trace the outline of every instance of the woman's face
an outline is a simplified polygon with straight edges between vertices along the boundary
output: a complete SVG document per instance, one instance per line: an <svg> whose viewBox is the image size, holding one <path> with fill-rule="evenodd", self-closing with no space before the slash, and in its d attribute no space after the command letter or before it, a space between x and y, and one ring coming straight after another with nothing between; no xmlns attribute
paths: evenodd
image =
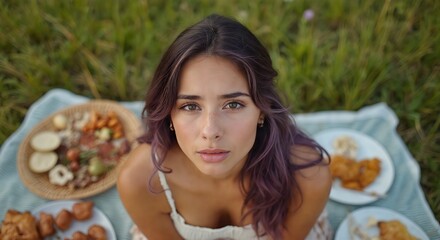
<svg viewBox="0 0 440 240"><path fill-rule="evenodd" d="M176 103L171 113L171 118L179 146L188 158L202 173L217 178L233 177L240 171L255 140L258 122L262 117L261 112L251 99L246 78L236 65L230 61L221 57L201 55L190 60L185 64L180 76L178 94Z"/></svg>

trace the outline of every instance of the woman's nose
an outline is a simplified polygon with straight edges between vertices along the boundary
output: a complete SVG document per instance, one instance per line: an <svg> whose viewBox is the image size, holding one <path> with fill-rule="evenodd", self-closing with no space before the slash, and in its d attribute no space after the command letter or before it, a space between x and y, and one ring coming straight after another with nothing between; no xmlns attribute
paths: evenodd
<svg viewBox="0 0 440 240"><path fill-rule="evenodd" d="M221 124L219 117L216 113L212 112L206 114L202 130L202 138L206 140L210 140L211 141L220 139L222 135Z"/></svg>

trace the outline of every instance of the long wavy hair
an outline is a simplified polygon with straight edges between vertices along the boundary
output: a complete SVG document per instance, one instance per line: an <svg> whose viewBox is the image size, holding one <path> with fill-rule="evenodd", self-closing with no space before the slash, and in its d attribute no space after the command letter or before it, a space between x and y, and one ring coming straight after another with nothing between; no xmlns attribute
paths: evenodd
<svg viewBox="0 0 440 240"><path fill-rule="evenodd" d="M146 103L142 114L147 126L147 133L139 140L152 145L152 159L157 171L170 172L162 167L166 153L173 144L177 144L175 134L169 129L170 119L170 113L176 101L180 75L182 68L187 61L201 54L222 57L233 62L244 72L247 79L251 97L257 107L261 110L265 117L264 126L258 128L255 142L240 173L240 185L245 197L242 211L247 207L247 211L243 213L242 220L251 213L253 229L261 236L268 235L275 239L281 238L286 218L292 198L296 197L302 203L302 195L292 173L297 170L315 165L322 161L325 150L297 128L286 107L284 107L276 90L274 80L277 74L273 67L268 51L250 31L236 20L218 15L211 15L183 31L174 41L164 54L157 68L146 96ZM302 166L291 163L293 145L304 145L317 149L320 153L320 158L312 159ZM249 185L245 186L244 181L245 177L249 179Z"/></svg>

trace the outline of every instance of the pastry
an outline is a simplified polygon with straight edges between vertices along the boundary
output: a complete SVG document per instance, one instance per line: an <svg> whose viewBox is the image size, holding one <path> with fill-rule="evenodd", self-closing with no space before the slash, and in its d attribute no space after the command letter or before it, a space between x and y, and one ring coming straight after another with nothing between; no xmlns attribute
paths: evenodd
<svg viewBox="0 0 440 240"><path fill-rule="evenodd" d="M79 231L75 231L77 232L74 232L72 236L72 240L88 240L88 236L84 233Z"/></svg>
<svg viewBox="0 0 440 240"><path fill-rule="evenodd" d="M48 214L47 214L44 212L40 212L39 216L38 227L39 232L41 237L45 237L53 235L55 233L54 222L52 215Z"/></svg>
<svg viewBox="0 0 440 240"><path fill-rule="evenodd" d="M95 224L90 227L89 226L88 232L88 236L90 240L107 240L106 232L104 228L102 226Z"/></svg>
<svg viewBox="0 0 440 240"><path fill-rule="evenodd" d="M1 226L0 231L0 239L5 240L15 240L20 239L33 240L37 240L41 239L38 233L37 228L37 223L35 218L27 211L22 213L16 210L10 209L6 214Z"/></svg>
<svg viewBox="0 0 440 240"><path fill-rule="evenodd" d="M68 229L69 229L70 226L72 222L73 218L72 213L65 209L62 209L57 215L55 220L56 226L60 229L64 231Z"/></svg>
<svg viewBox="0 0 440 240"><path fill-rule="evenodd" d="M78 202L72 205L72 213L75 219L82 221L82 220L86 220L92 217L93 213L93 209L94 203L91 201L86 201L82 202Z"/></svg>

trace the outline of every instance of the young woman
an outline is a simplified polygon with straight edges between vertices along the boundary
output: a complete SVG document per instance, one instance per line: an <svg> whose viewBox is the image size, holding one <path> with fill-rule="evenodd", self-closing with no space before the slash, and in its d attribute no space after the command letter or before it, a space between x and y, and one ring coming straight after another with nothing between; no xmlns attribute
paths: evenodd
<svg viewBox="0 0 440 240"><path fill-rule="evenodd" d="M133 151L120 172L117 184L121 199L128 213L141 232L149 239L330 239L331 235L323 211L329 195L331 179L324 150L296 127L287 110L282 104L274 86L275 72L268 52L250 31L235 20L216 15L212 15L182 32L167 50L157 68L147 95L143 115L146 121L147 133L140 139L141 145Z"/></svg>

